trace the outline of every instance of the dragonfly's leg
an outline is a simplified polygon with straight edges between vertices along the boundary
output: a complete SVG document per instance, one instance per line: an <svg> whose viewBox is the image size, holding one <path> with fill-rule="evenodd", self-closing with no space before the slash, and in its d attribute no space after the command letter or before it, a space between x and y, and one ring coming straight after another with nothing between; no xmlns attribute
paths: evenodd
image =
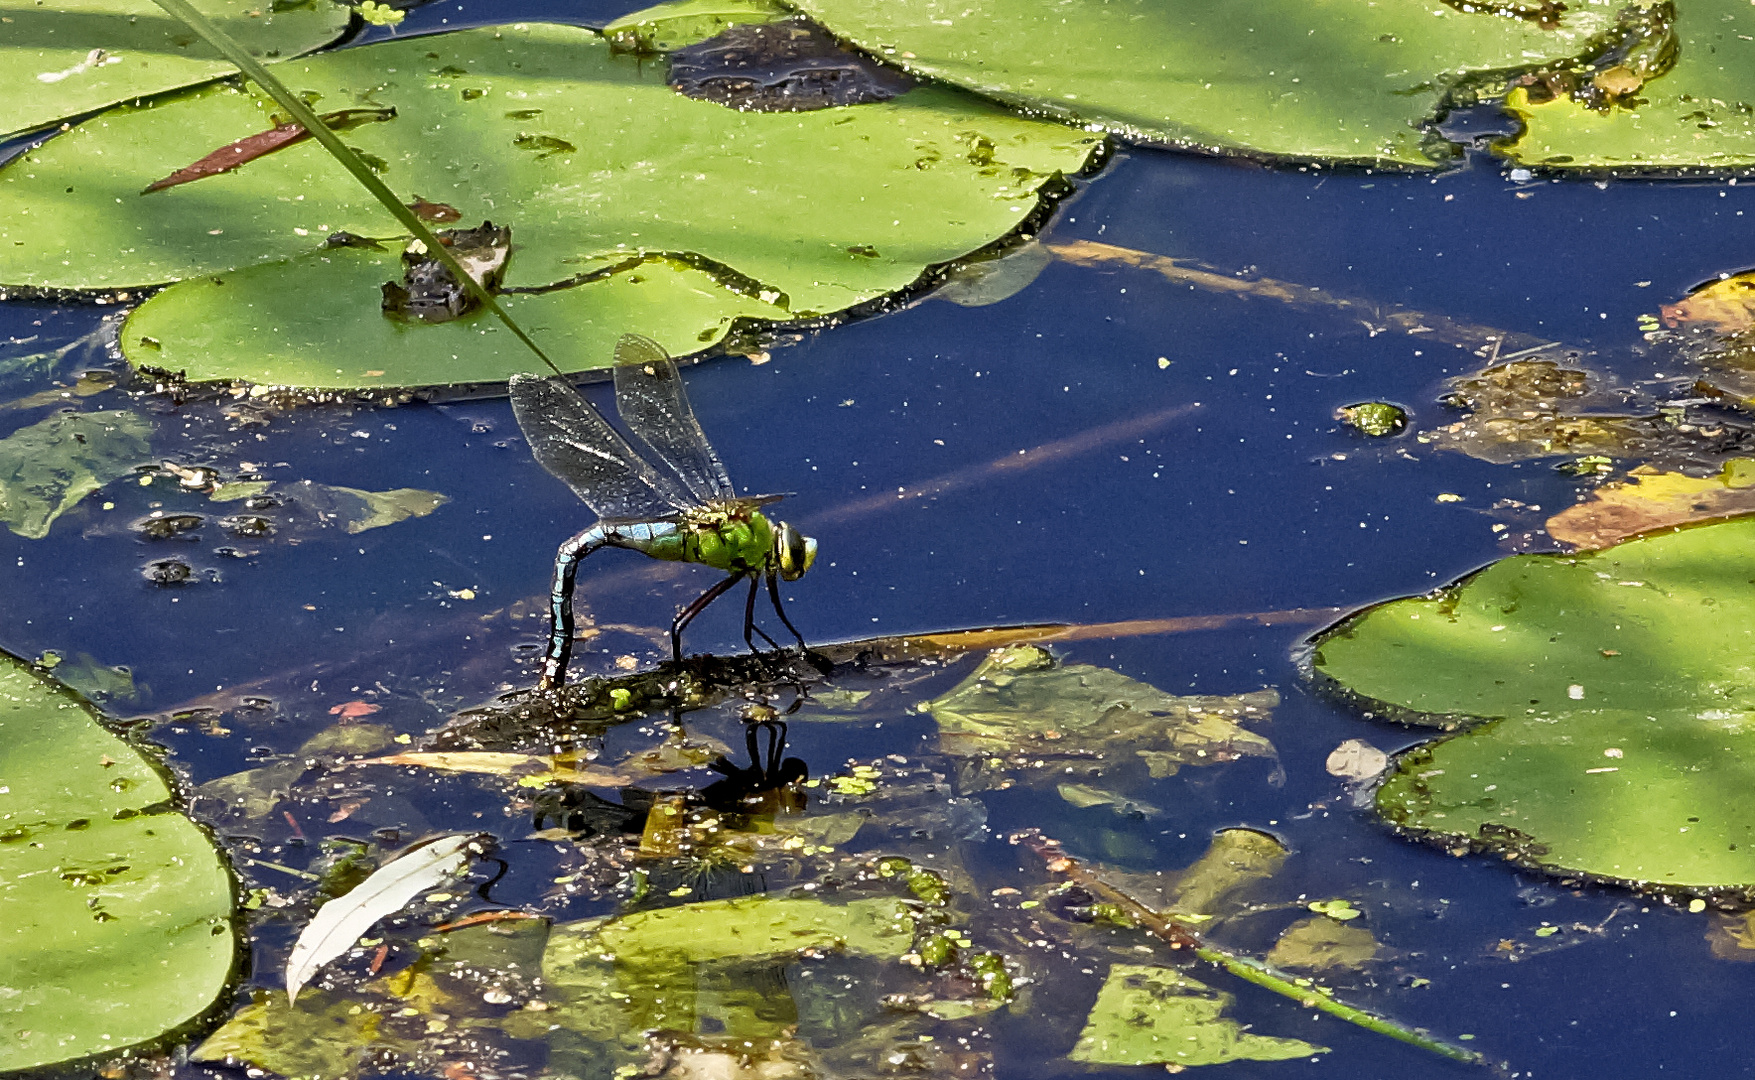
<svg viewBox="0 0 1755 1080"><path fill-rule="evenodd" d="M673 661L679 663L682 657L680 643L683 630L710 604L744 577L743 573L734 573L716 584L677 614L671 628L671 641L673 649Z"/></svg>
<svg viewBox="0 0 1755 1080"><path fill-rule="evenodd" d="M782 606L778 584L778 575L776 571L771 570L766 574L768 590L773 608L784 625L793 634L802 650L808 652L808 647L802 636L786 615Z"/></svg>
<svg viewBox="0 0 1755 1080"><path fill-rule="evenodd" d="M775 652L779 650L779 645L754 622L754 610L759 584L759 576L752 573L749 577L750 588L746 600L744 616L744 638L752 654L760 652L753 643L753 635L759 634Z"/></svg>
<svg viewBox="0 0 1755 1080"><path fill-rule="evenodd" d="M554 689L563 685L572 646L574 627L572 600L578 563L584 557L603 545L608 538L601 526L595 525L564 542L558 550L553 573L550 602L550 636L548 649L538 685L539 689Z"/></svg>

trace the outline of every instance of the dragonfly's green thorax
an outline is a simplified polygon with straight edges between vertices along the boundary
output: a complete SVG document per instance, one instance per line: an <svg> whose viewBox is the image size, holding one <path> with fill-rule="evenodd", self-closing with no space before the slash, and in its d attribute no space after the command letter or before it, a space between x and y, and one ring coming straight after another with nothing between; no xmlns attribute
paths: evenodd
<svg viewBox="0 0 1755 1080"><path fill-rule="evenodd" d="M774 527L760 511L754 510L732 513L713 510L702 510L685 518L672 533L656 535L644 551L652 557L675 561L699 563L728 572L764 571L769 568L775 549Z"/></svg>

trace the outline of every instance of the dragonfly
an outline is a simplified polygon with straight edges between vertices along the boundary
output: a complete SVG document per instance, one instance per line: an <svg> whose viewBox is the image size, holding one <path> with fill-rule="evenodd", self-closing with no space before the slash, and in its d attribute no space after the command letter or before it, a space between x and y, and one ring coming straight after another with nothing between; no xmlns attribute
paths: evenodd
<svg viewBox="0 0 1755 1080"><path fill-rule="evenodd" d="M729 575L679 611L669 628L673 662L681 662L681 633L708 605L742 581L750 583L744 614L744 639L754 653L757 634L778 652L780 645L754 622L758 586L764 581L775 613L804 650L807 646L782 606L778 582L798 580L816 561L817 543L787 523L771 521L761 509L781 499L780 495L738 496L718 455L711 447L689 403L676 364L656 341L629 333L616 343L613 372L618 416L642 446L637 449L575 387L558 376L514 375L508 384L514 415L538 463L572 489L599 519L560 545L554 565L549 612L549 641L538 687L547 690L563 685L574 636L572 597L579 562L602 547L624 548L669 561L697 563L724 571Z"/></svg>

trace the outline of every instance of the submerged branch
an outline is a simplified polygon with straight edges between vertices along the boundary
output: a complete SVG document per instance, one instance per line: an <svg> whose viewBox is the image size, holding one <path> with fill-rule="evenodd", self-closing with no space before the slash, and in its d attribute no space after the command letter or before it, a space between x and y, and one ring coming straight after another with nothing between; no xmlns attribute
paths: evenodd
<svg viewBox="0 0 1755 1080"><path fill-rule="evenodd" d="M1123 265L1156 272L1171 281L1214 292L1276 300L1300 307L1325 308L1359 320L1371 336L1393 330L1475 350L1486 350L1506 359L1510 354L1557 346L1558 342L1482 325L1462 322L1441 315L1409 309L1398 305L1336 295L1318 288L1266 278L1241 278L1195 267L1187 262L1156 254L1092 241L1081 240L1044 244L1058 259L1078 266Z"/></svg>
<svg viewBox="0 0 1755 1080"><path fill-rule="evenodd" d="M1029 829L1012 834L1010 842L1025 846L1044 860L1048 869L1122 910L1134 922L1175 949L1188 949L1198 958L1221 967L1240 978L1345 1021L1453 1060L1471 1064L1488 1064L1483 1054L1459 1047L1378 1014L1336 1000L1326 988L1277 970L1261 961L1206 943L1192 925L1145 905L1065 854L1058 842L1043 835L1039 830Z"/></svg>

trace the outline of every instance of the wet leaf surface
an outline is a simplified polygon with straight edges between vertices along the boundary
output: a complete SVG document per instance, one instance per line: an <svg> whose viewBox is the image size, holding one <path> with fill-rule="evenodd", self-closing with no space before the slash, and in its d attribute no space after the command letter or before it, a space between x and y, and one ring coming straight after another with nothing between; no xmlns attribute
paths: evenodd
<svg viewBox="0 0 1755 1080"><path fill-rule="evenodd" d="M0 45L0 138L68 119L117 103L227 76L236 70L149 0L58 0L51 7L25 0L4 0L0 5L4 28ZM264 10L265 6L238 0L197 0L195 7L264 62L288 59L330 43L340 37L350 21L348 7L328 0Z"/></svg>
<svg viewBox="0 0 1755 1080"><path fill-rule="evenodd" d="M1525 555L1506 559L1432 597L1391 601L1359 615L1317 639L1312 668L1360 698L1368 713L1445 726L1473 724L1465 733L1405 752L1376 796L1377 811L1396 826L1460 850L1484 849L1541 869L1683 892L1744 894L1755 885L1755 846L1740 801L1755 772L1739 741L1747 706L1741 676L1755 622L1750 518L1636 539L1578 555Z"/></svg>
<svg viewBox="0 0 1755 1080"><path fill-rule="evenodd" d="M917 81L843 48L819 26L797 17L774 22L734 24L708 39L670 53L668 82L689 98L715 102L741 111L794 112L888 101L915 87Z"/></svg>
<svg viewBox="0 0 1755 1080"><path fill-rule="evenodd" d="M8 1034L0 1043L0 1069L13 1071L73 1061L152 1040L194 1020L210 1008L229 983L235 958L231 877L208 835L174 808L173 793L163 776L137 749L108 731L90 706L16 658L0 654L0 760L4 760L4 809L0 814L0 1020Z"/></svg>

